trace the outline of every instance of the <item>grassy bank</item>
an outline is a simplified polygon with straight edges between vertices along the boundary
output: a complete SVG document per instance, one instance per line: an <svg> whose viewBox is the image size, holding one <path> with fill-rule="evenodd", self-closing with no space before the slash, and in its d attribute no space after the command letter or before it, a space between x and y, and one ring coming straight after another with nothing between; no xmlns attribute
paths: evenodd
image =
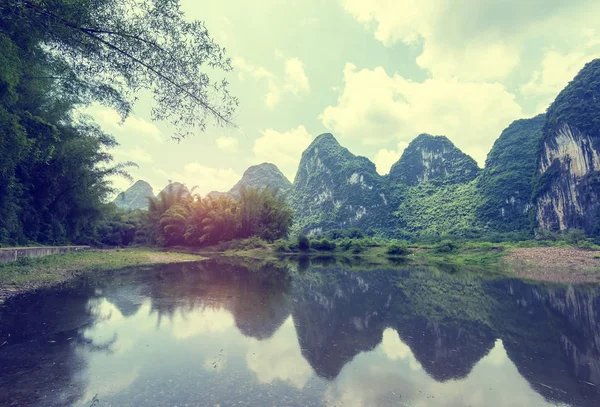
<svg viewBox="0 0 600 407"><path fill-rule="evenodd" d="M117 269L131 266L185 262L203 260L200 256L192 254L153 251L148 249L128 249L126 250L109 250L105 251L95 250L59 254L38 258L21 258L15 262L0 264L0 302L11 295L33 289L49 286L75 277L84 273Z"/></svg>
<svg viewBox="0 0 600 407"><path fill-rule="evenodd" d="M209 255L222 255L248 259L276 261L283 258L309 256L314 257L346 259L348 263L359 260L363 264L396 266L400 264L431 266L445 272L468 271L500 274L510 277L566 283L600 282L600 247L587 244L583 246L562 241L530 241L497 243L468 241L459 243L448 240L433 244L409 244L405 242L361 237L357 238L328 239L322 238L285 240L269 243L256 238L226 242L219 245L196 250L197 252ZM190 248L177 250L195 250Z"/></svg>
<svg viewBox="0 0 600 407"><path fill-rule="evenodd" d="M305 255L314 256L327 256L357 258L374 263L385 264L390 262L395 264L400 260L415 263L452 265L457 267L483 268L498 271L502 268L504 256L508 253L507 247L501 245L486 243L477 243L457 244L450 241L446 241L433 245L410 244L400 241L363 238L347 238L331 240L322 238L285 241L278 241L272 244L253 238L240 241L229 242L221 245L212 247L211 250L227 255L254 257L272 257L301 256Z"/></svg>

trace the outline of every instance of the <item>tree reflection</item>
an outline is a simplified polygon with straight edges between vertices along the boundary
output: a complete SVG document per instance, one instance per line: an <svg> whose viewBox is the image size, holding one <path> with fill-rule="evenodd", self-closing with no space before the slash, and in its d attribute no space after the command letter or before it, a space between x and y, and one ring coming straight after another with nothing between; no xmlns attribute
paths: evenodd
<svg viewBox="0 0 600 407"><path fill-rule="evenodd" d="M82 395L86 383L79 373L85 366L84 359L74 350L87 342L81 334L81 328L94 322L86 302L94 292L67 289L58 293L54 292L50 295L31 294L19 296L8 300L0 310L0 379L0 405L7 406L33 405L42 401L47 405L67 405L72 403ZM58 394L55 389L72 389L67 395Z"/></svg>

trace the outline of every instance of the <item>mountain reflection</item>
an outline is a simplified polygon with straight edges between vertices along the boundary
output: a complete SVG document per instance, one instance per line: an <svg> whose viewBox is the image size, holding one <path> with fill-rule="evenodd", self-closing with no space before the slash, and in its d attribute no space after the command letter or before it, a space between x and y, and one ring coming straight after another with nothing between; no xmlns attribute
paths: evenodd
<svg viewBox="0 0 600 407"><path fill-rule="evenodd" d="M494 394L497 405L560 403L575 406L596 406L600 399L600 297L598 289L584 286L569 287L536 285L516 280L481 278L462 273L450 274L417 268L389 270L350 268L333 260L314 262L302 258L299 264L245 266L216 261L115 271L110 279L93 277L56 290L48 290L10 300L0 310L0 405L86 405L95 394L114 405L215 404L229 405L242 396L248 405L276 404L283 396L290 404L319 405L396 405L401 398L411 404L423 399L427 405L487 405L482 401ZM197 383L203 383L202 402L198 402ZM267 393L259 389L268 383L272 387Z"/></svg>

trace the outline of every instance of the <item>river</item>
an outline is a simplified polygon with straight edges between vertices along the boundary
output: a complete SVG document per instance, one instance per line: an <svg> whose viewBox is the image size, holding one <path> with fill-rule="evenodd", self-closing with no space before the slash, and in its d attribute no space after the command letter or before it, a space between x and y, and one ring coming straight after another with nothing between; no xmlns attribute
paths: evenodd
<svg viewBox="0 0 600 407"><path fill-rule="evenodd" d="M133 268L86 276L62 286L14 297L0 307L0 406L13 406L458 406L600 406L600 290L594 286L564 286L532 283L496 276L481 276L459 270L444 272L433 268L404 266L376 267L333 260L304 258L298 261L242 265L219 259L195 263Z"/></svg>

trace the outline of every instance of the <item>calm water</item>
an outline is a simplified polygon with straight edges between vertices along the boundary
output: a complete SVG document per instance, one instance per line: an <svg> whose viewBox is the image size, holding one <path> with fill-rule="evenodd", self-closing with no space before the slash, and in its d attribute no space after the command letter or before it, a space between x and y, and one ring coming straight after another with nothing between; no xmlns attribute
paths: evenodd
<svg viewBox="0 0 600 407"><path fill-rule="evenodd" d="M528 284L517 280L477 278L461 272L451 274L422 269L363 269L327 262L303 261L297 264L248 268L214 261L118 271L101 278L95 276L58 289L15 298L0 308L0 406L55 405L105 406L544 406L549 405L600 406L600 291L592 287L568 287Z"/></svg>

